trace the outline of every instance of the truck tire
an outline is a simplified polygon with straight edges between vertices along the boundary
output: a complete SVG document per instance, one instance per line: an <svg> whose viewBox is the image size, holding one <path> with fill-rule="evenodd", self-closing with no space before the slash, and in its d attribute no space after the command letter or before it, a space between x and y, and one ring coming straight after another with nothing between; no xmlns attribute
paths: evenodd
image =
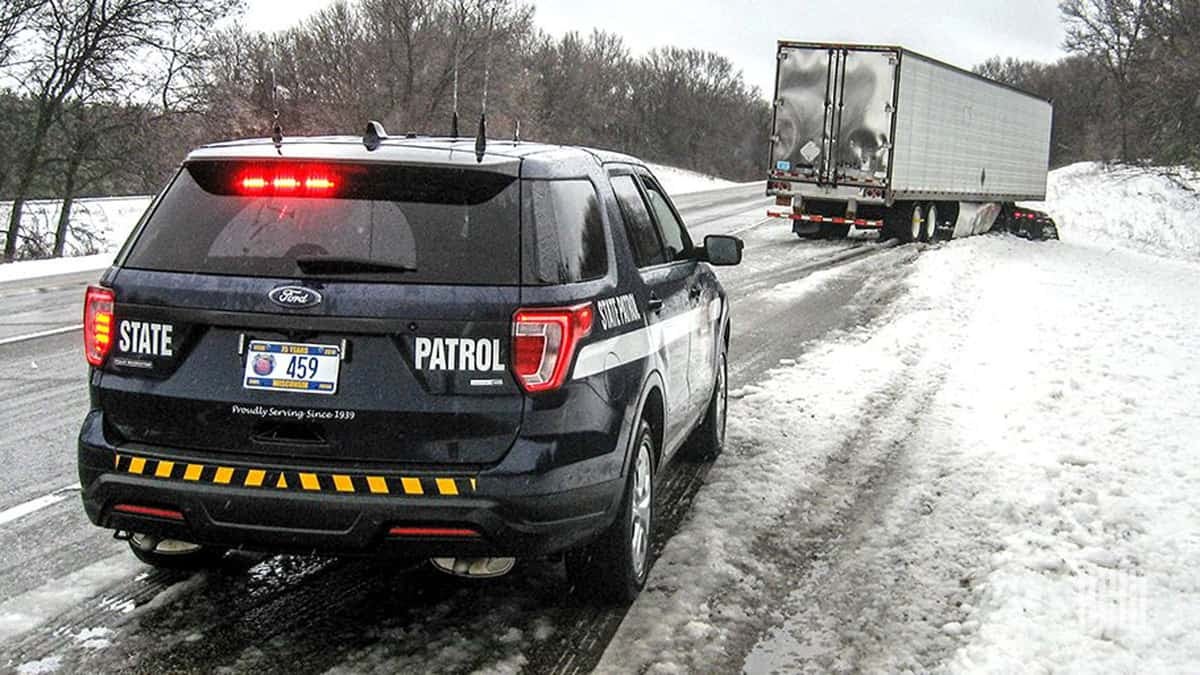
<svg viewBox="0 0 1200 675"><path fill-rule="evenodd" d="M916 202L904 202L893 205L888 211L885 220L885 226L890 235L897 237L902 243L912 243L920 240L924 232L924 224L925 220L923 206Z"/></svg>
<svg viewBox="0 0 1200 675"><path fill-rule="evenodd" d="M568 580L578 593L606 605L627 605L633 602L644 586L650 565L650 544L653 533L654 511L654 493L653 462L656 455L653 431L648 422L641 419L639 426L621 503L616 519L593 543L566 553L565 561Z"/></svg>
<svg viewBox="0 0 1200 675"><path fill-rule="evenodd" d="M937 239L937 232L938 220L940 216L938 205L934 202L930 202L926 207L925 212L926 216L925 221L925 225L922 230L921 242L934 243Z"/></svg>

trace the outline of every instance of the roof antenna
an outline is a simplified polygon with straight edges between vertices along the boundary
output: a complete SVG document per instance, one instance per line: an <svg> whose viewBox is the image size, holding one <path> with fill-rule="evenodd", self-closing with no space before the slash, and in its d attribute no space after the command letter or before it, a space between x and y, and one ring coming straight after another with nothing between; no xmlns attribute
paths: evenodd
<svg viewBox="0 0 1200 675"><path fill-rule="evenodd" d="M482 99L481 112L478 131L475 144L475 151L477 163L481 163L486 152L486 124L487 102L490 62L490 49L493 17L489 17L488 28L488 41L485 46L485 64Z"/></svg>
<svg viewBox="0 0 1200 675"><path fill-rule="evenodd" d="M458 61L459 57L457 43L454 56L453 79L453 107L451 136L456 139L459 137L459 123L458 100L459 78L459 65Z"/></svg>
<svg viewBox="0 0 1200 675"><path fill-rule="evenodd" d="M520 143L520 122L519 118L514 120L514 124L513 141L514 145Z"/></svg>
<svg viewBox="0 0 1200 675"><path fill-rule="evenodd" d="M273 112L272 139L274 146L279 154L282 154L281 149L283 138L283 130L279 121L278 92L278 87L275 69L273 65L271 69L272 83L272 104Z"/></svg>

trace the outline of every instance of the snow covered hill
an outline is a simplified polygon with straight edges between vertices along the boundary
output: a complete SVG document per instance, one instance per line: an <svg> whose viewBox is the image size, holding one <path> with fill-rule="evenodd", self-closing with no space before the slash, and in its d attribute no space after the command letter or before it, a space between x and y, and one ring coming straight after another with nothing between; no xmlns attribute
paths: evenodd
<svg viewBox="0 0 1200 675"><path fill-rule="evenodd" d="M1117 246L1186 260L1200 260L1200 174L1177 167L1144 168L1123 166L1107 167L1101 163L1085 162L1062 168L1051 173L1045 207L1059 221L1062 238L1073 242L1090 242L1105 246Z"/></svg>

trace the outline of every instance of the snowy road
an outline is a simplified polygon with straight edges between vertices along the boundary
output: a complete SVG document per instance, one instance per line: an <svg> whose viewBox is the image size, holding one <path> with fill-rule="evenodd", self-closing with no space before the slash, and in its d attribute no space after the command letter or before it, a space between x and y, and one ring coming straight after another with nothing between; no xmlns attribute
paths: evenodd
<svg viewBox="0 0 1200 675"><path fill-rule="evenodd" d="M253 556L238 558L224 571L192 576L151 571L134 562L123 545L87 523L71 486L75 479L73 437L87 405L77 331L67 333L0 344L0 365L7 395L0 403L0 455L11 470L0 474L0 646L0 667L141 671L235 669L263 671L400 671L408 667L450 672L479 669L584 672L594 668L625 613L578 607L565 591L560 564L526 561L518 573L493 583L470 584L425 571L376 562ZM792 282L801 284L832 269L887 252L889 265L900 265L919 254L915 248L900 252L875 244L847 242L799 242L779 221L766 221L761 188L742 186L679 198L679 206L697 240L710 233L735 232L746 238L746 264L722 273L736 309L731 381L736 388L752 383L781 358L833 331L851 328L869 319L878 308L848 304L867 276L867 267L807 294L802 287L780 300L776 287ZM71 328L88 274L4 284L0 294L12 309L0 324L0 339ZM687 513L709 465L679 464L661 491L659 551Z"/></svg>
<svg viewBox="0 0 1200 675"><path fill-rule="evenodd" d="M990 235L931 246L798 241L782 223L766 220L759 188L736 187L677 199L694 235L735 232L746 240L744 265L719 271L734 305L729 449L713 464L676 463L659 493L656 561L644 595L627 611L591 609L570 596L560 563L523 560L514 575L473 584L394 563L293 557L240 556L218 571L191 576L147 569L84 517L75 494L73 436L87 404L76 332L0 345L5 395L0 405L0 538L0 668L23 672L78 671L393 672L781 672L1095 670L1194 672L1200 657L1199 519L1200 372L1192 364L1200 346L1200 266L1077 241L1037 243ZM22 326L0 324L0 335L71 321L82 289L78 279L0 286Z"/></svg>

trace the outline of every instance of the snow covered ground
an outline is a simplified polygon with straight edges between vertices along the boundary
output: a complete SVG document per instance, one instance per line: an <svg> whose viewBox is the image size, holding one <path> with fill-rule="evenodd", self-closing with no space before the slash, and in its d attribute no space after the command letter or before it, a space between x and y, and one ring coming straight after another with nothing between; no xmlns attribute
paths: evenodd
<svg viewBox="0 0 1200 675"><path fill-rule="evenodd" d="M653 173L659 180L665 190L673 196L733 187L739 184L733 182L684 169L654 164L648 165Z"/></svg>
<svg viewBox="0 0 1200 675"><path fill-rule="evenodd" d="M0 264L0 282L104 269L110 264L114 256L151 201L149 196L78 199L72 210L72 226L94 234L94 241L85 242L76 237L69 240L67 248L68 256L60 259L49 259ZM61 207L61 200L37 200L26 203L22 220L26 235L33 235L47 241L51 240ZM0 206L0 222L7 222L11 209L11 202L2 202Z"/></svg>
<svg viewBox="0 0 1200 675"><path fill-rule="evenodd" d="M730 444L695 499L690 519L667 546L599 667L604 672L748 671L753 672L1059 672L1197 672L1200 660L1200 372L1193 364L1200 347L1200 264L1130 251L1151 246L1133 222L1097 222L1113 215L1097 203L1132 180L1075 167L1055 177L1060 192L1050 204L1067 241L1033 243L1006 236L974 237L927 249L910 265L880 265L881 257L906 255L910 245L855 264L887 269L855 301L873 304L889 285L904 288L889 310L866 326L819 344L803 345L763 382L738 392L730 410ZM1200 213L1183 197L1163 207L1161 218L1175 229L1160 252L1175 258L1200 223ZM761 301L819 289L839 273L831 270L821 278L763 292ZM1071 182L1093 190L1089 200L1064 191ZM1071 233L1109 233L1120 246ZM1161 193L1144 186L1139 197L1159 205Z"/></svg>
<svg viewBox="0 0 1200 675"><path fill-rule="evenodd" d="M1061 235L1066 241L1092 242L1189 260L1200 260L1200 174L1181 167L1144 168L1123 166L1107 167L1101 163L1085 162L1058 169L1050 174L1046 207L1060 224Z"/></svg>

